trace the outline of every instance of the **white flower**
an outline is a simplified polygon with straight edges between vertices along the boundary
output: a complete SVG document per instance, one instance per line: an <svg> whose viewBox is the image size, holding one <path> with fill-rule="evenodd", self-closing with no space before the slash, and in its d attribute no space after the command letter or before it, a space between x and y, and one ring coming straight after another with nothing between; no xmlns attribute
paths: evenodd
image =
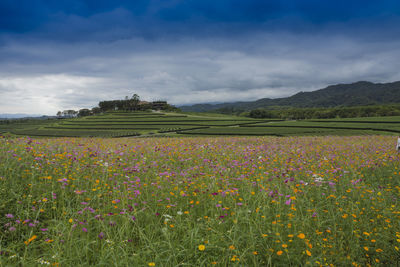
<svg viewBox="0 0 400 267"><path fill-rule="evenodd" d="M38 262L43 265L50 265L50 262L46 261L42 260L44 259L39 259Z"/></svg>

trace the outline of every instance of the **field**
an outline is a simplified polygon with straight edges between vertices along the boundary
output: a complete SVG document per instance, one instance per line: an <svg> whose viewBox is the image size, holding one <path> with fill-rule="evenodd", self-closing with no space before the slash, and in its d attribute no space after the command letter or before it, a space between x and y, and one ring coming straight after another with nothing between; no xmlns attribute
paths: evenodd
<svg viewBox="0 0 400 267"><path fill-rule="evenodd" d="M198 113L171 113L149 112L109 112L101 115L70 119L65 119L13 121L0 121L0 133L8 132L14 135L44 137L107 137L152 136L208 136L221 135L244 136L288 136L349 135L400 135L400 117L380 117L339 119L286 121L267 119L254 119L243 117Z"/></svg>
<svg viewBox="0 0 400 267"><path fill-rule="evenodd" d="M0 139L0 265L5 266L35 266L40 265L63 266L263 266L298 266L303 265L330 266L396 266L400 264L400 179L399 154L394 150L396 139L392 136L277 137L117 138L54 138L4 137ZM239 129L252 127L234 127Z"/></svg>

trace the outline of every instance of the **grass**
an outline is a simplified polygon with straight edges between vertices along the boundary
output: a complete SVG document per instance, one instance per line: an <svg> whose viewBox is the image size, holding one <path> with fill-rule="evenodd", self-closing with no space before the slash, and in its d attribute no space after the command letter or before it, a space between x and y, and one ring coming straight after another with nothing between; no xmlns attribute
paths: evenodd
<svg viewBox="0 0 400 267"><path fill-rule="evenodd" d="M90 138L1 138L0 144L0 266L35 266L39 265L68 266L163 266L301 266L305 265L340 266L395 266L399 264L400 248L400 180L399 155L394 149L396 139L390 136L346 137L250 137L118 139Z"/></svg>

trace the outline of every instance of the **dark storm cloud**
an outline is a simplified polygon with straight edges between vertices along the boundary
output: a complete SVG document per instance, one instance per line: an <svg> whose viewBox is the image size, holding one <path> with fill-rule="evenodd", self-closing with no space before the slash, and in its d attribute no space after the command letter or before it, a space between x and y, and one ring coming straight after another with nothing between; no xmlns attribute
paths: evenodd
<svg viewBox="0 0 400 267"><path fill-rule="evenodd" d="M67 1L33 0L17 2L6 0L0 3L0 112L48 113L53 114L60 109L94 107L100 100L121 98L137 93L144 99L152 100L165 99L175 104L222 101L249 100L265 97L278 97L287 96L297 92L318 89L330 84L363 80L382 82L399 80L400 57L399 18L400 3L396 1L318 1L314 0L250 1L229 0L209 1L178 0L168 1Z"/></svg>

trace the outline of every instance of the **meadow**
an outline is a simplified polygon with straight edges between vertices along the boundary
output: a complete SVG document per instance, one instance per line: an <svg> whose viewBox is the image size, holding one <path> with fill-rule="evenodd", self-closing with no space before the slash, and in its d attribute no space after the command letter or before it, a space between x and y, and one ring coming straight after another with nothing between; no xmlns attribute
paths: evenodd
<svg viewBox="0 0 400 267"><path fill-rule="evenodd" d="M380 136L274 137L120 138L116 139L86 138L0 138L0 266L26 265L77 266L280 266L397 266L400 262L400 209L398 203L400 195L400 155L394 150L396 139L392 136Z"/></svg>

